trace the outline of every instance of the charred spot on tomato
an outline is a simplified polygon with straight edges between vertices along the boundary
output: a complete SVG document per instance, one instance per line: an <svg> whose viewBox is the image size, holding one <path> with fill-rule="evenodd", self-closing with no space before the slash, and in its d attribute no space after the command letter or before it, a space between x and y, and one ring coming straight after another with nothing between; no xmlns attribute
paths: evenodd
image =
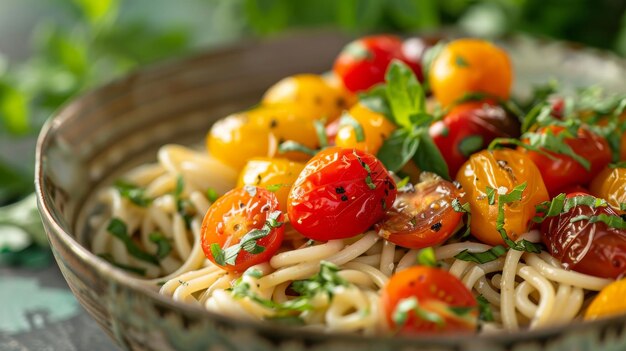
<svg viewBox="0 0 626 351"><path fill-rule="evenodd" d="M258 174L256 178L256 183L257 185L261 184L262 180L262 178L260 174Z"/></svg>
<svg viewBox="0 0 626 351"><path fill-rule="evenodd" d="M347 105L346 100L342 97L338 97L336 100L336 105L338 108L342 108L342 109L347 107Z"/></svg>
<svg viewBox="0 0 626 351"><path fill-rule="evenodd" d="M273 118L271 118L270 122L269 127L273 129L274 127L275 129L278 125L278 123L277 119Z"/></svg>
<svg viewBox="0 0 626 351"><path fill-rule="evenodd" d="M436 232L438 232L442 227L442 223L440 222L438 222L434 224L429 228L432 230Z"/></svg>
<svg viewBox="0 0 626 351"><path fill-rule="evenodd" d="M337 194L344 194L346 192L345 188L344 188L341 186L340 186L335 189L335 190Z"/></svg>
<svg viewBox="0 0 626 351"><path fill-rule="evenodd" d="M245 206L246 205L242 202L239 203L239 208L244 208Z"/></svg>
<svg viewBox="0 0 626 351"><path fill-rule="evenodd" d="M342 200L340 201L348 201L348 197L344 194L345 195L342 195L340 199Z"/></svg>

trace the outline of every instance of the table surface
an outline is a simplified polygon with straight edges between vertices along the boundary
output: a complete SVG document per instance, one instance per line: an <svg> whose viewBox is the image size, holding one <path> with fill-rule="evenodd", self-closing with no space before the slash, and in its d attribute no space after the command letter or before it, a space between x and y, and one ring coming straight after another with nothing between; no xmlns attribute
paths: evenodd
<svg viewBox="0 0 626 351"><path fill-rule="evenodd" d="M90 350L95 351L120 350L80 305L71 292L57 266L48 251L44 264L34 267L0 265L0 325L0 351L33 351L37 350L56 351Z"/></svg>

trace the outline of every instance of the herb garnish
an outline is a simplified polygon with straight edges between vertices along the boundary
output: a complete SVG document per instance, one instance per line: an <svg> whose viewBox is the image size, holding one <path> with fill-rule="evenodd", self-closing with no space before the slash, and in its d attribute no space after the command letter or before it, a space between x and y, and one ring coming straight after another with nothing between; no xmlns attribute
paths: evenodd
<svg viewBox="0 0 626 351"><path fill-rule="evenodd" d="M497 245L488 250L481 252L470 252L466 249L454 256L454 258L465 261L481 264L493 261L497 259L507 253L507 249L501 245Z"/></svg>
<svg viewBox="0 0 626 351"><path fill-rule="evenodd" d="M149 234L149 240L157 245L157 250L156 254L157 258L162 259L169 255L172 249L171 241L160 232L153 232Z"/></svg>
<svg viewBox="0 0 626 351"><path fill-rule="evenodd" d="M112 218L109 223L107 227L107 231L114 236L122 241L125 246L128 253L134 257L138 259L159 266L159 259L155 256L148 253L144 251L136 244L128 233L126 224L118 218Z"/></svg>
<svg viewBox="0 0 626 351"><path fill-rule="evenodd" d="M438 266L435 253L433 248L432 247L428 247L423 249L422 249L418 252L417 257L417 261L419 265L427 266L432 267L436 267Z"/></svg>
<svg viewBox="0 0 626 351"><path fill-rule="evenodd" d="M141 188L134 184L121 180L115 181L114 187L120 194L122 197L127 199L134 204L141 207L147 207L152 203L152 199L145 195L145 189Z"/></svg>
<svg viewBox="0 0 626 351"><path fill-rule="evenodd" d="M479 320L488 322L493 321L494 321L493 313L492 312L491 305L486 299L483 295L478 295L476 299L478 303L479 311Z"/></svg>
<svg viewBox="0 0 626 351"><path fill-rule="evenodd" d="M240 251L243 250L252 254L257 254L264 251L265 247L258 245L257 241L269 235L272 230L283 225L283 223L277 220L281 214L281 211L274 211L269 214L264 226L260 229L253 229L243 236L239 242L225 249L223 249L216 243L211 244L210 250L217 264L222 266L229 265L235 265L235 262Z"/></svg>
<svg viewBox="0 0 626 351"><path fill-rule="evenodd" d="M505 219L504 206L511 203L521 201L523 192L526 189L527 183L525 182L514 188L511 192L503 194L498 194L497 199L498 212L496 222L496 229L500 234L505 243L512 249L519 251L523 251L533 253L541 253L541 246L524 239L518 242L511 240L508 236L504 227L505 223Z"/></svg>
<svg viewBox="0 0 626 351"><path fill-rule="evenodd" d="M413 296L407 298L401 299L395 308L392 315L392 319L397 328L400 328L405 325L409 317L409 313L413 313L423 320L434 323L439 327L443 327L445 325L445 321L441 315L424 309L420 306L417 298Z"/></svg>

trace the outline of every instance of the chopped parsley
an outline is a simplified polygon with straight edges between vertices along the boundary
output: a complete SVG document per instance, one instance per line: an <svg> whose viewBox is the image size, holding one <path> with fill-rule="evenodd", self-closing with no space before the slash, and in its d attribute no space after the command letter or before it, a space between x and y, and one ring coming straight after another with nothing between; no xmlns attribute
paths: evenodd
<svg viewBox="0 0 626 351"><path fill-rule="evenodd" d="M141 188L134 184L121 180L115 181L114 187L120 194L124 198L128 199L132 203L140 207L148 207L152 203L152 199L148 197L145 193L145 189Z"/></svg>

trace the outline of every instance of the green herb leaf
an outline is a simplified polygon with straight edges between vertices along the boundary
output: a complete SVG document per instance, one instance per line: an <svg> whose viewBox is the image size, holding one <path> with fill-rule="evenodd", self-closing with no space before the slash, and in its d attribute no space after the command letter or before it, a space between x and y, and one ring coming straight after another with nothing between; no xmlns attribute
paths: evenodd
<svg viewBox="0 0 626 351"><path fill-rule="evenodd" d="M114 188L119 192L121 197L128 199L132 203L138 206L143 207L147 207L152 203L152 199L145 195L145 189L139 187L131 183L119 180L114 183Z"/></svg>
<svg viewBox="0 0 626 351"><path fill-rule="evenodd" d="M479 311L479 320L489 322L494 321L493 313L492 312L491 305L483 295L478 295L476 299L478 303Z"/></svg>
<svg viewBox="0 0 626 351"><path fill-rule="evenodd" d="M177 199L181 198L184 188L184 178L180 174L177 178L174 193L174 197Z"/></svg>
<svg viewBox="0 0 626 351"><path fill-rule="evenodd" d="M315 156L317 153L317 151L307 147L297 142L290 140L289 140L280 144L278 148L279 153L296 152L301 152L311 156Z"/></svg>
<svg viewBox="0 0 626 351"><path fill-rule="evenodd" d="M250 266L243 274L243 276L249 276L258 279L262 277L263 275L262 271L258 269L251 267Z"/></svg>
<svg viewBox="0 0 626 351"><path fill-rule="evenodd" d="M626 221L619 216L613 215L608 215L604 213L599 213L601 214L591 216L581 215L575 217L570 220L570 223L574 223L580 221L586 220L589 223L595 223L600 222L604 223L609 227L619 229L626 229Z"/></svg>
<svg viewBox="0 0 626 351"><path fill-rule="evenodd" d="M325 149L328 145L328 140L324 124L319 120L315 120L313 123L319 143L320 147Z"/></svg>
<svg viewBox="0 0 626 351"><path fill-rule="evenodd" d="M366 92L359 94L359 103L365 106L370 110L381 114L391 121L395 124L387 98L387 94L386 85L381 83L376 85L371 88Z"/></svg>
<svg viewBox="0 0 626 351"><path fill-rule="evenodd" d="M434 173L447 180L450 180L449 172L447 164L440 151L430 136L427 127L421 127L418 132L419 142L417 149L413 157L413 160L421 171L425 171Z"/></svg>
<svg viewBox="0 0 626 351"><path fill-rule="evenodd" d="M462 56L461 55L457 55L455 59L455 63L458 67L465 68L469 67L470 66L466 59Z"/></svg>
<svg viewBox="0 0 626 351"><path fill-rule="evenodd" d="M401 328L408 320L409 313L413 312L416 316L425 321L433 323L442 328L445 324L445 321L442 316L434 312L428 311L420 307L417 298L413 296L411 297L400 300L393 312L392 319L397 328Z"/></svg>
<svg viewBox="0 0 626 351"><path fill-rule="evenodd" d="M210 245L210 250L213 257L216 263L223 266L226 265L225 257L225 253L217 243L214 243Z"/></svg>
<svg viewBox="0 0 626 351"><path fill-rule="evenodd" d="M437 262L434 249L432 247L428 247L428 248L421 249L418 253L417 257L417 261L419 265L422 265L431 267L435 267L437 266Z"/></svg>
<svg viewBox="0 0 626 351"><path fill-rule="evenodd" d="M162 233L158 232L153 232L149 234L149 240L157 245L157 250L156 254L157 258L162 259L168 256L172 250L172 246L170 240L163 235Z"/></svg>
<svg viewBox="0 0 626 351"><path fill-rule="evenodd" d="M211 188L209 188L206 193L207 197L208 200L212 203L214 203L219 197L219 195L215 189Z"/></svg>
<svg viewBox="0 0 626 351"><path fill-rule="evenodd" d="M490 205L494 205L495 203L496 195L496 191L495 189L488 186L486 188L486 195L488 200L488 204Z"/></svg>
<svg viewBox="0 0 626 351"><path fill-rule="evenodd" d="M121 220L117 218L112 218L107 227L107 231L114 236L122 241L125 246L128 253L137 259L159 266L159 260L157 257L150 254L144 251L140 248L135 243L127 232L127 228L125 223Z"/></svg>
<svg viewBox="0 0 626 351"><path fill-rule="evenodd" d="M409 181L410 181L410 177L407 176L403 178L396 184L397 188L397 189L401 189L408 185Z"/></svg>
<svg viewBox="0 0 626 351"><path fill-rule="evenodd" d="M278 183L276 184L272 184L265 186L265 190L266 189L271 192L275 192L279 190L284 187L290 187L290 184Z"/></svg>
<svg viewBox="0 0 626 351"><path fill-rule="evenodd" d="M384 142L377 154L377 157L389 171L396 172L402 168L415 154L419 144L419 140L408 131L404 129L396 129Z"/></svg>
<svg viewBox="0 0 626 351"><path fill-rule="evenodd" d="M425 96L421 85L417 79L413 71L405 64L398 60L394 59L388 67L385 77L387 88L387 99L391 108L395 122L401 127L408 128L412 128L411 116L425 111Z"/></svg>
<svg viewBox="0 0 626 351"><path fill-rule="evenodd" d="M341 117L339 121L339 126L340 128L344 126L350 126L354 130L356 142L361 142L365 140L365 136L362 125L356 120L348 113L344 112Z"/></svg>
<svg viewBox="0 0 626 351"><path fill-rule="evenodd" d="M461 234L460 238L464 238L469 236L471 233L471 207L469 203L467 203L461 204L460 199L456 198L451 203L451 205L455 212L467 213L466 221L465 223L466 229L462 235Z"/></svg>
<svg viewBox="0 0 626 351"><path fill-rule="evenodd" d="M330 298L332 298L334 289L335 289L339 286L348 286L348 282L339 276L337 273L339 269L335 264L325 261L320 261L320 269L318 273L309 279L294 281L291 286L293 290L301 295L301 296L311 298L318 294L325 294Z"/></svg>
<svg viewBox="0 0 626 351"><path fill-rule="evenodd" d="M458 144L458 148L462 155L466 157L470 156L474 153L482 148L483 144L483 137L479 135L470 135L461 140L462 141Z"/></svg>
<svg viewBox="0 0 626 351"><path fill-rule="evenodd" d="M366 183L371 190L375 190L377 186L373 183L371 175L371 170L368 164L364 162L361 158L356 152L356 149L353 154L357 159L360 165L364 168L367 173L365 180Z"/></svg>
<svg viewBox="0 0 626 351"><path fill-rule="evenodd" d="M507 249L500 245L498 245L490 249L482 252L473 253L466 250L461 251L460 253L454 256L454 258L465 261L481 264L493 261L497 259L506 253Z"/></svg>

